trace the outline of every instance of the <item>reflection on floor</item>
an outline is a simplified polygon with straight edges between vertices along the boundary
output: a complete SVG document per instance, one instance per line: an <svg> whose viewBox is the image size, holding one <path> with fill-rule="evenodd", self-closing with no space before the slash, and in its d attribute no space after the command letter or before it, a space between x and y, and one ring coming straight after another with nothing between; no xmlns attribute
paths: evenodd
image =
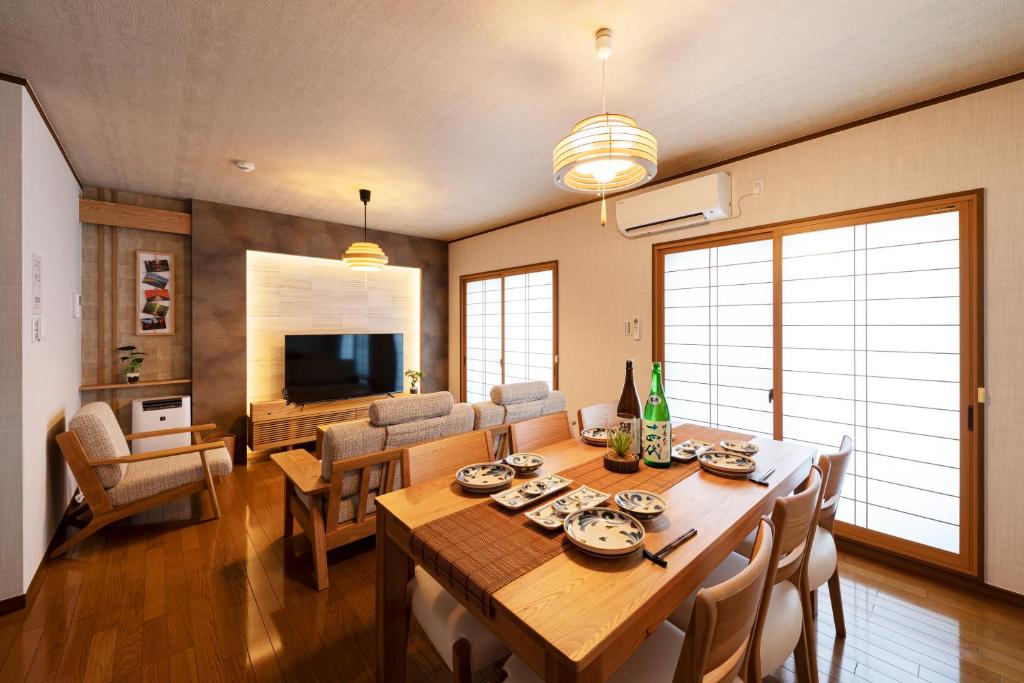
<svg viewBox="0 0 1024 683"><path fill-rule="evenodd" d="M236 469L220 488L223 519L193 524L188 520L196 512L209 515L207 501L182 501L108 529L75 549L69 557L44 565L26 609L0 618L0 681L34 680L147 681L222 680L373 681L374 554L372 540L330 553L330 590L312 591L312 567L308 544L302 536L282 541L281 476L272 462ZM841 558L848 637L836 640L827 595L819 604L819 667L822 681L1024 681L1024 610L964 593L856 558ZM410 641L409 676L410 681L450 681L450 673L415 626ZM782 681L796 680L791 662L773 676Z"/></svg>

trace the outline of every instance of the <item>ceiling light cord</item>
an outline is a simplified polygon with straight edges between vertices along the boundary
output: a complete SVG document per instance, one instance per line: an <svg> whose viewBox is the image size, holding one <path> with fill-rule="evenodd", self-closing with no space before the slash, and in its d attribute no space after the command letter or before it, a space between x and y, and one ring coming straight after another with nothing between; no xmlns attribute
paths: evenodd
<svg viewBox="0 0 1024 683"><path fill-rule="evenodd" d="M368 241L367 240L367 213L368 203L363 201L364 205L364 242Z"/></svg>

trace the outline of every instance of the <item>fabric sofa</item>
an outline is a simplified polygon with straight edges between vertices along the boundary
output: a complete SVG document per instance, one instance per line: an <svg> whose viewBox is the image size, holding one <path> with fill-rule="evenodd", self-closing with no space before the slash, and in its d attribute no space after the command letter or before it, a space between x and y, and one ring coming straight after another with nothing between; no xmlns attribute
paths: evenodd
<svg viewBox="0 0 1024 683"><path fill-rule="evenodd" d="M333 465L337 461L344 460L367 454L447 437L474 430L474 413L469 404L455 402L451 394L447 391L378 400L370 404L368 418L332 424L318 429L317 454L321 461L322 477L331 482ZM355 516L354 500L359 491L360 481L358 472L347 472L342 485L339 523L347 521ZM371 495L366 512L373 512L372 493L380 488L384 465L378 465L371 472L369 487ZM400 466L395 473L396 489L403 475Z"/></svg>
<svg viewBox="0 0 1024 683"><path fill-rule="evenodd" d="M490 393L491 400L472 404L474 419L474 429L494 428L500 425L513 423L563 411L566 405L565 394L556 390L550 390L547 383L543 381L512 383L493 386ZM504 453L505 444L508 443L508 435L495 431L493 447L496 454Z"/></svg>

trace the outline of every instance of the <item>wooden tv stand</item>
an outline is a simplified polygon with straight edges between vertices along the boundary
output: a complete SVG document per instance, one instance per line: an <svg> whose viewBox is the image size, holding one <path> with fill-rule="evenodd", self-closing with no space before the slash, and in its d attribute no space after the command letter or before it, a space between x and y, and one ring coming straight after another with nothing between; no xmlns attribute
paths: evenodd
<svg viewBox="0 0 1024 683"><path fill-rule="evenodd" d="M334 423L366 418L371 402L387 397L384 394L360 398L312 403L303 405L289 404L282 400L256 402L250 403L250 415L249 446L255 452L315 441L317 427ZM392 395L397 397L409 395L403 392Z"/></svg>

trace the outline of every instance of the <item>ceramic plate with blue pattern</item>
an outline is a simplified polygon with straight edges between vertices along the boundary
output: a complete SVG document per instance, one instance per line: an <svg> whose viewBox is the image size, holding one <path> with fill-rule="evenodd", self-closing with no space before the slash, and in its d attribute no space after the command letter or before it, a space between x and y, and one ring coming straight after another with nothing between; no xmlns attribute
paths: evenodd
<svg viewBox="0 0 1024 683"><path fill-rule="evenodd" d="M456 480L464 489L475 492L487 492L494 491L510 484L514 477L514 471L510 466L499 463L479 463L466 466L458 470L456 474Z"/></svg>
<svg viewBox="0 0 1024 683"><path fill-rule="evenodd" d="M604 503L609 498L609 494L585 486L581 486L550 503L525 513L530 520L548 529L556 529L563 528L563 521L568 513L595 507Z"/></svg>
<svg viewBox="0 0 1024 683"><path fill-rule="evenodd" d="M603 557L617 557L629 554L642 547L645 539L645 530L641 523L629 514L608 507L598 507L573 513L565 518L564 527L567 536L573 544L588 553Z"/></svg>
<svg viewBox="0 0 1024 683"><path fill-rule="evenodd" d="M521 485L499 493L492 494L491 498L504 507L511 509L520 509L540 500L545 497L567 487L573 481L555 474L551 474L529 481Z"/></svg>

